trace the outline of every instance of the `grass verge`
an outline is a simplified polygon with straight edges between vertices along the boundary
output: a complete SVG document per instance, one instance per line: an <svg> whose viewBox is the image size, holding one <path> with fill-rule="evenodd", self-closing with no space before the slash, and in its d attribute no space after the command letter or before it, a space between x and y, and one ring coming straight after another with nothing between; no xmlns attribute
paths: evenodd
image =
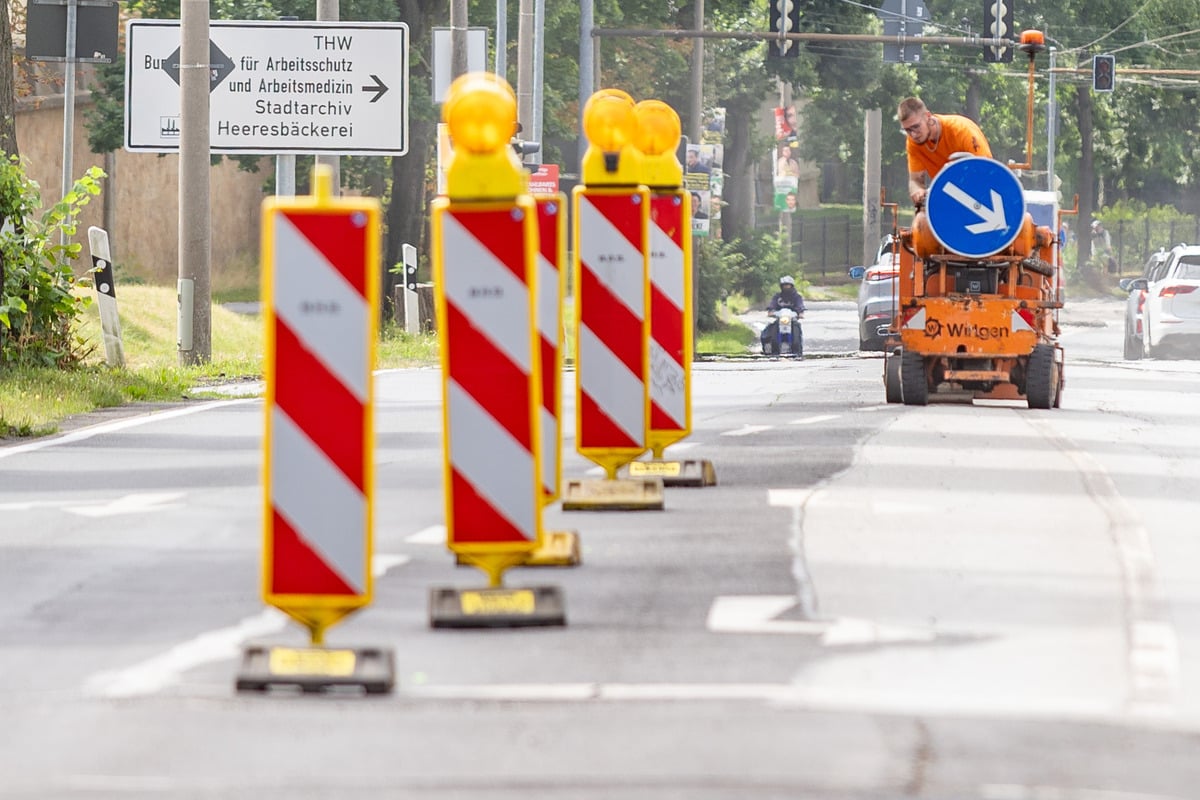
<svg viewBox="0 0 1200 800"><path fill-rule="evenodd" d="M122 287L118 300L126 367L118 370L105 365L99 317L95 303L83 315L76 333L91 352L81 368L73 370L16 368L0 371L0 438L45 436L57 433L65 418L101 409L142 402L170 402L222 396L205 388L222 383L259 379L262 375L263 330L261 316L234 313L214 304L211 319L211 361L199 366L180 366L177 345L177 302L174 288L133 285ZM383 327L377 353L380 369L432 365L438 362L437 339L433 334L408 335L391 324ZM700 334L695 351L706 354L744 354L755 338L752 330L733 320L716 331ZM569 307L563 310L567 321L564 343L568 354L573 342L573 321Z"/></svg>

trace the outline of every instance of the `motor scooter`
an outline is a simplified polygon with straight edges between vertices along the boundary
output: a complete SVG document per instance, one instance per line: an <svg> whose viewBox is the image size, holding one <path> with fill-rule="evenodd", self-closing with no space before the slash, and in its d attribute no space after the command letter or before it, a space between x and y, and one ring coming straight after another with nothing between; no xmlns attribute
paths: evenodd
<svg viewBox="0 0 1200 800"><path fill-rule="evenodd" d="M764 355L803 358L803 335L800 321L801 315L794 309L785 307L775 311L769 311L767 315L773 319L764 331L761 341Z"/></svg>

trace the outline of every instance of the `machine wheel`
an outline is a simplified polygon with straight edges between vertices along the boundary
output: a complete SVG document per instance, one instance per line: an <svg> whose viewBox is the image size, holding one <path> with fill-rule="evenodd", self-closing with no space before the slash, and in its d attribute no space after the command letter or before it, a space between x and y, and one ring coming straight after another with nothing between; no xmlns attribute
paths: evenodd
<svg viewBox="0 0 1200 800"><path fill-rule="evenodd" d="M1053 405L1059 390L1058 366L1054 359L1054 347L1044 344L1038 344L1029 356L1026 372L1026 392L1029 408L1050 409Z"/></svg>
<svg viewBox="0 0 1200 800"><path fill-rule="evenodd" d="M885 363L884 378L886 403L903 403L901 372L901 356L897 354L890 354L885 356Z"/></svg>
<svg viewBox="0 0 1200 800"><path fill-rule="evenodd" d="M1140 360L1143 356L1143 344L1135 339L1127 329L1124 341L1123 356L1125 360Z"/></svg>
<svg viewBox="0 0 1200 800"><path fill-rule="evenodd" d="M903 351L900 357L900 378L902 402L907 405L926 405L928 401L929 388L924 359L920 354L907 351Z"/></svg>

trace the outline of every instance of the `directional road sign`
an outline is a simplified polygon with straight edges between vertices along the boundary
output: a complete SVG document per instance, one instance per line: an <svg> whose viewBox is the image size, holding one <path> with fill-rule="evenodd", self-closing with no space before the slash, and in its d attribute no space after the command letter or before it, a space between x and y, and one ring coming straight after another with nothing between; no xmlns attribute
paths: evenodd
<svg viewBox="0 0 1200 800"><path fill-rule="evenodd" d="M927 213L930 226L936 238L949 250L968 257L982 257L994 254L1009 246L1019 234L1026 208L1021 185L1010 169L999 162L989 158L970 156L951 161L934 178L927 195Z"/></svg>
<svg viewBox="0 0 1200 800"><path fill-rule="evenodd" d="M215 154L338 153L348 155L402 155L407 152L409 33L405 23L237 21L214 20L210 24L210 145ZM179 20L131 20L127 25L125 148L137 152L174 152L179 149L181 117L179 78L180 28Z"/></svg>

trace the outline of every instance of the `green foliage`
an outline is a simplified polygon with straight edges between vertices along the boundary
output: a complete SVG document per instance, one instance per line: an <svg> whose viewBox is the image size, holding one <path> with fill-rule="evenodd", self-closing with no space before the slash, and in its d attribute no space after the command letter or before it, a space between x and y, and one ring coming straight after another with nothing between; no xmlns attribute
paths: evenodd
<svg viewBox="0 0 1200 800"><path fill-rule="evenodd" d="M72 334L72 325L91 299L72 294L75 279L70 265L80 255L81 245L61 243L76 234L76 219L82 207L101 191L100 182L105 173L97 167L91 167L64 198L36 217L35 212L41 205L38 186L26 176L17 157L0 163L0 215L13 224L0 235L0 252L4 267L3 285L0 289L0 366L19 364L64 367L76 365L86 354Z"/></svg>
<svg viewBox="0 0 1200 800"><path fill-rule="evenodd" d="M706 355L744 355L748 349L758 343L758 337L752 329L738 321L720 323L714 330L707 331L700 336L696 344L696 353Z"/></svg>
<svg viewBox="0 0 1200 800"><path fill-rule="evenodd" d="M1197 220L1193 217L1182 213L1172 206L1160 205L1151 207L1139 199L1117 201L1103 209L1095 216L1109 232L1114 254L1123 273L1141 269L1150 253L1161 247L1169 248L1178 243L1196 241ZM1103 265L1103 254L1096 252L1097 248L1093 248L1092 265L1097 268Z"/></svg>
<svg viewBox="0 0 1200 800"><path fill-rule="evenodd" d="M698 305L695 312L700 331L716 331L721 323L717 310L720 303L731 293L743 294L755 300L764 300L775 291L779 277L785 274L795 274L796 266L789 258L780 236L772 232L755 231L751 236L726 242L718 238L700 240L693 256L700 263L697 273ZM797 289L803 292L808 284L797 275Z"/></svg>

